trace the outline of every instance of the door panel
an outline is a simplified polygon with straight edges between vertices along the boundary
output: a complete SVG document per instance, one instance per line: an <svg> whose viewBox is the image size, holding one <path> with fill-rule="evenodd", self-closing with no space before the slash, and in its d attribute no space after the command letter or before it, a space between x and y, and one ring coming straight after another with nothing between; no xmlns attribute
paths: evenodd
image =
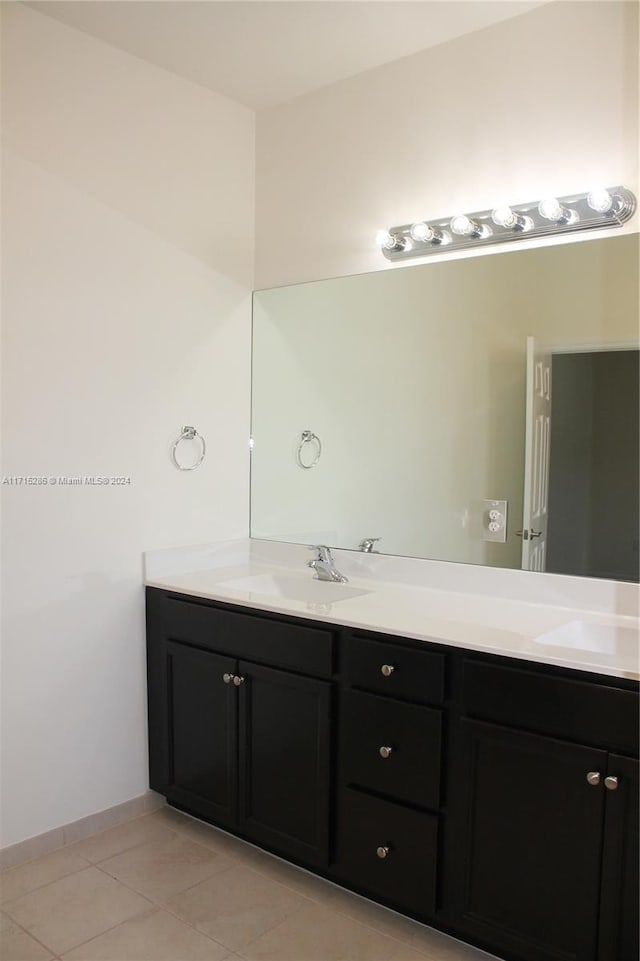
<svg viewBox="0 0 640 961"><path fill-rule="evenodd" d="M201 814L221 824L232 825L235 819L237 768L236 752L237 730L237 698L232 684L225 684L222 675L235 672L235 660L193 648L180 643L168 642L166 646L168 729L168 800L186 807L195 814Z"/></svg>
<svg viewBox="0 0 640 961"><path fill-rule="evenodd" d="M238 828L247 835L306 863L324 865L328 863L329 795L331 683L294 675L240 661L239 671L244 680L240 687L239 717L240 799Z"/></svg>
<svg viewBox="0 0 640 961"><path fill-rule="evenodd" d="M526 369L525 481L523 510L522 549L522 570L546 571L546 547L548 523L548 499L550 456L551 407L551 354L537 343L533 337L527 337Z"/></svg>
<svg viewBox="0 0 640 961"><path fill-rule="evenodd" d="M636 961L640 955L638 906L639 902L639 764L637 760L611 754L609 758L607 773L618 778L618 788L614 791L607 791L606 796L601 916L598 960L603 961Z"/></svg>
<svg viewBox="0 0 640 961"><path fill-rule="evenodd" d="M464 879L459 919L468 931L526 961L594 961L600 881L601 838L605 795L606 752L465 719L462 723L466 766L470 776L462 829L465 833L460 872ZM601 772L601 784L590 787L585 776L589 771Z"/></svg>

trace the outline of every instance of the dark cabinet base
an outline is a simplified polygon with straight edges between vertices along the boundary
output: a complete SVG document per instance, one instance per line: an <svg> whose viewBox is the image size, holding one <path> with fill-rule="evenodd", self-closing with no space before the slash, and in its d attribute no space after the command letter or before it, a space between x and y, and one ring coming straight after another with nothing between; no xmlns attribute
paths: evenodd
<svg viewBox="0 0 640 961"><path fill-rule="evenodd" d="M335 626L252 612L147 589L150 784L175 806L362 895L510 961L638 961L638 684L622 679L603 678L403 639L339 630Z"/></svg>

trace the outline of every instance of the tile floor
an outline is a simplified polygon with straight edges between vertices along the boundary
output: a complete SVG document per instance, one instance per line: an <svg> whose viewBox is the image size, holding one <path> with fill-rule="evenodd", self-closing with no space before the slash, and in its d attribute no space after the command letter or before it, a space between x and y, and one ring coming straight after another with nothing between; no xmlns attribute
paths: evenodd
<svg viewBox="0 0 640 961"><path fill-rule="evenodd" d="M170 808L163 808L0 874L0 958L5 961L173 961L335 961L488 961L490 956L349 893Z"/></svg>

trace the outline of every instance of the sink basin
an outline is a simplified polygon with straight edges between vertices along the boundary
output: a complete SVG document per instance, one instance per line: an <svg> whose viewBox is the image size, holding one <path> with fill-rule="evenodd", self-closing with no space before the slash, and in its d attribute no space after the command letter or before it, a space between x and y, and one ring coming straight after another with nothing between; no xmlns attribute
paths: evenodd
<svg viewBox="0 0 640 961"><path fill-rule="evenodd" d="M535 643L607 654L614 654L624 646L629 645L630 649L638 644L638 633L633 628L610 625L604 625L578 620L573 620L535 638Z"/></svg>
<svg viewBox="0 0 640 961"><path fill-rule="evenodd" d="M291 575L266 573L227 580L222 583L229 589L309 603L334 603L371 593L371 591L351 587L347 584L320 581L312 577L298 577Z"/></svg>

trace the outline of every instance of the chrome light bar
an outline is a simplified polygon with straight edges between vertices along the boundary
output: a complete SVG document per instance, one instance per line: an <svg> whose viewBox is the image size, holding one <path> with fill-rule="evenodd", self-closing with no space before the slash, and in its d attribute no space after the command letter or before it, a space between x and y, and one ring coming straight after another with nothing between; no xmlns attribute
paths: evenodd
<svg viewBox="0 0 640 961"><path fill-rule="evenodd" d="M376 239L385 257L393 261L426 256L446 250L466 249L519 240L622 225L632 216L636 208L636 198L630 190L621 185L562 197L550 197L543 200L468 213L458 213L451 217L414 222L379 231Z"/></svg>

